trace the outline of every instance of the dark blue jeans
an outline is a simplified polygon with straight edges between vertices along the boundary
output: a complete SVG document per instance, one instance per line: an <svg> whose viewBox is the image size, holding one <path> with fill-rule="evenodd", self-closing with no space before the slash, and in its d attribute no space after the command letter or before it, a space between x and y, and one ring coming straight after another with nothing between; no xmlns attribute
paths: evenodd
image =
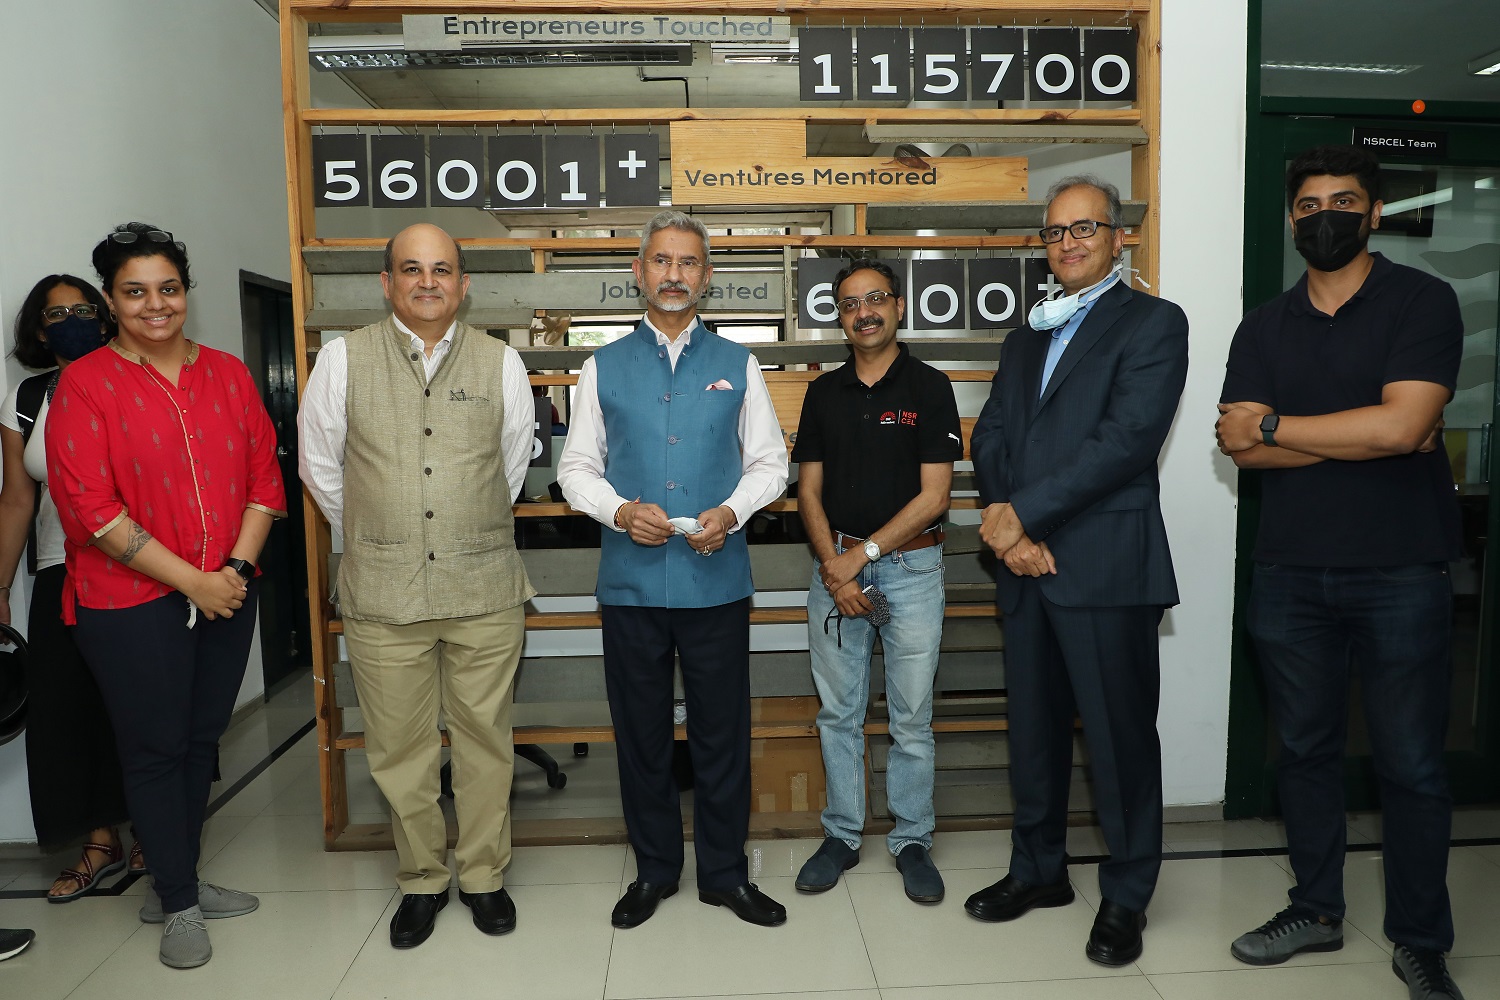
<svg viewBox="0 0 1500 1000"><path fill-rule="evenodd" d="M1452 594L1446 563L1355 569L1256 564L1247 624L1255 641L1280 744L1279 788L1296 886L1289 893L1294 905L1340 920L1345 912L1342 877L1346 834L1342 780L1351 672L1357 670L1382 808L1386 899L1385 934L1393 943L1448 951L1454 936L1446 879L1452 808L1443 753L1450 711Z"/></svg>

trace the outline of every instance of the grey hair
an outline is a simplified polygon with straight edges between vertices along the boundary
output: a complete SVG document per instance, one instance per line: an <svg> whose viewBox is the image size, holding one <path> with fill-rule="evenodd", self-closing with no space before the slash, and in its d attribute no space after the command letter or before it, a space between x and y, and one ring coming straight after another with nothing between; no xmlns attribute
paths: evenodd
<svg viewBox="0 0 1500 1000"><path fill-rule="evenodd" d="M1115 232L1123 231L1124 225L1123 211L1118 187L1092 174L1080 174L1065 177L1053 184L1047 192L1045 202L1048 207L1059 195L1072 188L1084 186L1094 188L1105 196L1108 207L1108 219L1098 221L1106 221L1112 226ZM1042 224L1046 225L1045 207Z"/></svg>
<svg viewBox="0 0 1500 1000"><path fill-rule="evenodd" d="M639 258L644 261L650 239L658 232L665 229L676 229L694 233L701 239L705 259L710 254L710 238L706 228L702 222L684 213L673 210L664 210L653 216L642 231Z"/></svg>

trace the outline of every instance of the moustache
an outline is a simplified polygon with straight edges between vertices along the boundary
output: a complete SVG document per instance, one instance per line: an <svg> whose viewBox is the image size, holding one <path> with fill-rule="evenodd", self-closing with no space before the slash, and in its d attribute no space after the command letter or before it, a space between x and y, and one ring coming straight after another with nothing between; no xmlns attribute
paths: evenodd
<svg viewBox="0 0 1500 1000"><path fill-rule="evenodd" d="M674 280L667 280L658 284L655 291L658 295L670 290L680 291L687 294L692 294L692 287L683 282Z"/></svg>

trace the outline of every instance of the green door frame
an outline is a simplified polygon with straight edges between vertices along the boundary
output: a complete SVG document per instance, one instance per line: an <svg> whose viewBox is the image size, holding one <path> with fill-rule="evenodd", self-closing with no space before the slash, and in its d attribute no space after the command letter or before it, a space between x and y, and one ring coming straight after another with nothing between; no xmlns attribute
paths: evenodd
<svg viewBox="0 0 1500 1000"><path fill-rule="evenodd" d="M1244 308L1247 312L1281 293L1286 214L1283 186L1287 149L1347 140L1352 121L1374 125L1439 128L1448 133L1448 152L1443 162L1457 165L1500 166L1500 106L1459 102L1432 102L1419 114L1402 101L1260 97L1261 1L1250 0L1248 9L1247 136L1245 203ZM1224 816L1231 819L1276 814L1275 767L1267 752L1268 712L1253 647L1244 622L1260 508L1260 474L1242 471L1239 476L1239 493ZM1476 751L1447 754L1454 796L1461 801L1490 801L1500 798L1500 699L1493 666L1480 684ZM1486 559L1479 662L1493 664L1496 658L1497 593L1500 589L1500 554L1495 551L1500 534L1500 500L1489 507L1490 558ZM1346 761L1346 799L1350 809L1373 806L1374 774L1368 757ZM1491 435L1489 468L1500 469L1500 434ZM1496 405L1500 408L1500 383L1498 379Z"/></svg>

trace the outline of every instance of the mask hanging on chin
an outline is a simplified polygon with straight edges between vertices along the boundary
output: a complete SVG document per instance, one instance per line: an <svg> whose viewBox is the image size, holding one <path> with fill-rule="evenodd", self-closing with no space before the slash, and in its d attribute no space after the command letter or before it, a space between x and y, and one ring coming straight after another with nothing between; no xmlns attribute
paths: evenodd
<svg viewBox="0 0 1500 1000"><path fill-rule="evenodd" d="M71 315L60 322L44 327L45 346L54 355L70 362L80 359L105 343L103 329L97 319L87 320Z"/></svg>
<svg viewBox="0 0 1500 1000"><path fill-rule="evenodd" d="M1294 240L1296 249L1312 268L1325 272L1335 272L1349 264L1368 243L1369 233L1361 231L1368 214L1327 209L1297 219L1294 224Z"/></svg>
<svg viewBox="0 0 1500 1000"><path fill-rule="evenodd" d="M1073 294L1039 301L1029 310L1027 323L1033 330L1045 332L1062 327L1087 302L1095 300L1120 279L1122 265L1117 262L1114 270L1107 277L1091 287Z"/></svg>

